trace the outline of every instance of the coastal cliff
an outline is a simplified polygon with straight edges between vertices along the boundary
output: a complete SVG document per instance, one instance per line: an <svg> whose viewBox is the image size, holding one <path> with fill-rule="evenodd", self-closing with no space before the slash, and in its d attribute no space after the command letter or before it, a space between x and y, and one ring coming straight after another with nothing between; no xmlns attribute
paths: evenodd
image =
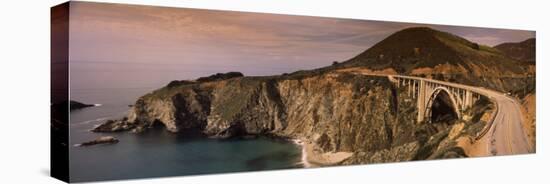
<svg viewBox="0 0 550 184"><path fill-rule="evenodd" d="M97 132L128 131L141 132L160 124L171 132L180 133L186 130L199 131L212 138L228 138L255 135L273 136L300 140L303 144L308 156L307 160L313 165L325 165L384 162L394 161L398 157L374 159L363 159L374 154L388 154L398 155L400 160L413 160L418 158L427 139L431 136L451 128L451 124L438 128L416 123L415 101L408 99L405 89L398 88L385 77L367 76L341 72L328 72L319 74L303 75L294 74L268 77L238 77L199 81L175 81L162 88L140 97L125 118L118 120L110 120L94 129ZM436 153L434 149L422 154Z"/></svg>

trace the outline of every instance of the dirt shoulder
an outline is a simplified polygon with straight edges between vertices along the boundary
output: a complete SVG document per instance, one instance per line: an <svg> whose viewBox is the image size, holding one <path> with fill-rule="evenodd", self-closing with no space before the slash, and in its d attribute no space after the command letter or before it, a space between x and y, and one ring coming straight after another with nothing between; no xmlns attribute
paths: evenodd
<svg viewBox="0 0 550 184"><path fill-rule="evenodd" d="M521 108L524 120L522 125L528 137L529 143L533 150L536 150L536 97L536 93L533 93L526 96L522 99L521 104L522 108Z"/></svg>

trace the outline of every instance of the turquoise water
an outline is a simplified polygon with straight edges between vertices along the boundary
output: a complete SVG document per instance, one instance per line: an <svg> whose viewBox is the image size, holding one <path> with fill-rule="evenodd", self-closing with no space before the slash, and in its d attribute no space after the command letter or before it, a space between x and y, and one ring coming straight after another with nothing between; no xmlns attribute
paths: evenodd
<svg viewBox="0 0 550 184"><path fill-rule="evenodd" d="M71 98L86 103L99 103L103 105L71 112L70 141L71 145L94 139L100 136L109 135L114 136L120 140L118 144L98 145L87 147L70 147L70 174L72 182L139 178L204 174L296 168L304 167L300 164L301 151L299 146L287 141L267 138L219 140L207 138L197 134L189 133L176 134L168 132L161 127L150 129L144 133L136 134L127 132L117 133L93 133L89 131L94 126L110 118L122 117L136 98L150 90L146 89L112 89L108 90L90 90L80 91L76 90L71 92Z"/></svg>

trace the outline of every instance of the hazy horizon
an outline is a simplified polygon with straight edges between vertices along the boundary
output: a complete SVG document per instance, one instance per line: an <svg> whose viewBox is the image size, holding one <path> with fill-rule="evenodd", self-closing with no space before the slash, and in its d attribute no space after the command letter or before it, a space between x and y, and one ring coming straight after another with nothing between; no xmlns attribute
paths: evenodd
<svg viewBox="0 0 550 184"><path fill-rule="evenodd" d="M299 16L178 8L82 2L71 2L70 29L71 89L93 89L159 87L173 80L192 79L221 72L237 71L249 76L273 75L305 69L311 69L329 65L334 61L344 61L360 53L395 32L408 27L425 26L452 33L478 43L491 46L506 42L516 42L535 37L535 31L482 28L360 20Z"/></svg>

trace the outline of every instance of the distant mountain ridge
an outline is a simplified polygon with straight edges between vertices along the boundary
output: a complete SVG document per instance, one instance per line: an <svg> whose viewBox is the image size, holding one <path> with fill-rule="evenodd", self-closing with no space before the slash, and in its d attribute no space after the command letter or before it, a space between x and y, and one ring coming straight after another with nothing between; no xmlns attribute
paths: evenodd
<svg viewBox="0 0 550 184"><path fill-rule="evenodd" d="M509 57L514 59L529 63L534 64L536 59L536 40L535 38L531 38L520 42L513 42L503 43L498 45L494 47Z"/></svg>

